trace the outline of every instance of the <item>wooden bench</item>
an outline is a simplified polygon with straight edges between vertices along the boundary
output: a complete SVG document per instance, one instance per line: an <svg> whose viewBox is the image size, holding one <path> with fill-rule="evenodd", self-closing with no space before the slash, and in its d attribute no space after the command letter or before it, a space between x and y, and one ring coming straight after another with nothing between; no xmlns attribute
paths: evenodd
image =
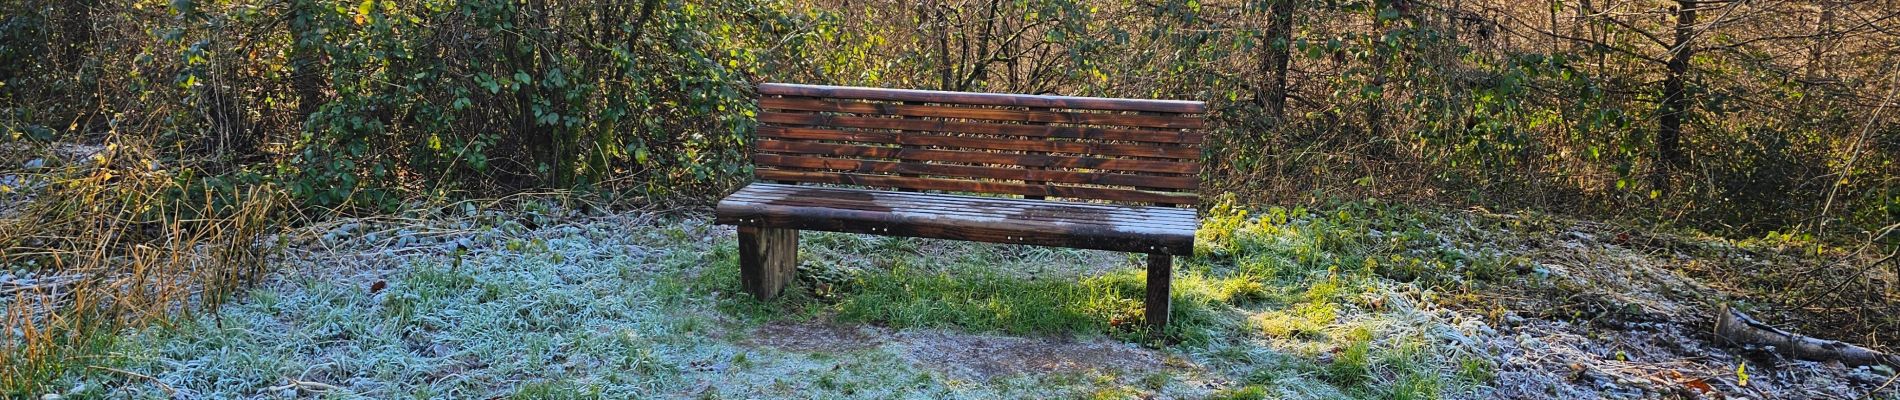
<svg viewBox="0 0 1900 400"><path fill-rule="evenodd" d="M1203 102L950 92L766 83L758 86L760 115L754 156L757 180L717 203L716 224L738 225L741 274L744 290L762 299L774 298L795 274L798 230L813 230L1148 253L1145 318L1155 327L1167 324L1173 256L1191 254L1194 240L1202 121Z"/></svg>

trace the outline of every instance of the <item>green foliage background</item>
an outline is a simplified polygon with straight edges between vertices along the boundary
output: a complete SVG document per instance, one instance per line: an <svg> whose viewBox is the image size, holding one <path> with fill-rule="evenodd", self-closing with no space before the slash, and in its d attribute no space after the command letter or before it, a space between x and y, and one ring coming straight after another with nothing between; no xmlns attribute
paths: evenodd
<svg viewBox="0 0 1900 400"><path fill-rule="evenodd" d="M1877 229L1900 219L1900 124L1881 123L1898 41L1882 29L1753 41L1744 28L1805 29L1804 17L1768 6L1734 5L1735 24L1713 26L1696 38L1712 49L1694 56L1687 91L1693 100L1684 139L1689 165L1661 170L1654 160L1660 51L1639 38L1668 34L1668 18L1588 21L1560 30L1554 18L1579 6L1566 3L1443 6L1392 0L1294 2L1293 29L1285 40L1267 36L1262 20L1274 0L1119 2L1060 0L884 2L748 0L116 0L0 0L0 122L8 142L41 149L56 143L150 142L159 147L157 164L210 192L271 181L304 205L325 209L390 211L413 199L489 196L540 188L579 188L653 199L711 200L749 176L745 147L754 125L751 84L770 81L956 90L1209 100L1214 106L1206 175L1208 193L1235 192L1247 203L1297 203L1364 197L1663 219L1708 228L1758 232L1844 221L1835 228ZM1265 105L1263 54L1283 51L1292 58L1286 112L1275 116ZM1515 25L1513 19L1550 12L1551 33ZM1672 2L1626 1L1618 5L1662 16ZM1805 61L1775 54L1812 45L1833 48ZM1551 39L1572 32L1605 33L1599 43ZM1847 9L1878 13L1876 2ZM1900 25L1882 18L1873 27Z"/></svg>

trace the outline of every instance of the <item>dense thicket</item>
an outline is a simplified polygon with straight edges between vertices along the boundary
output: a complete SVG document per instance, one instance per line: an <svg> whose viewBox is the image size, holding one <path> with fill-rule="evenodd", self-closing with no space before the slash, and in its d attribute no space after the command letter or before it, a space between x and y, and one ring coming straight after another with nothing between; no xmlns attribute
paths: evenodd
<svg viewBox="0 0 1900 400"><path fill-rule="evenodd" d="M148 142L161 144L157 166L197 181L204 191L269 180L308 205L392 208L404 199L485 194L541 187L585 187L650 196L705 198L744 178L744 146L753 126L750 83L772 81L958 90L1192 99L1212 101L1216 123L1208 156L1210 191L1231 191L1263 204L1365 196L1685 220L1699 226L1754 231L1817 227L1872 230L1900 219L1900 124L1891 123L1900 82L1900 2L1889 0L1792 2L1616 0L1555 1L1031 0L850 1L706 0L0 0L0 117L13 155L50 143Z"/></svg>

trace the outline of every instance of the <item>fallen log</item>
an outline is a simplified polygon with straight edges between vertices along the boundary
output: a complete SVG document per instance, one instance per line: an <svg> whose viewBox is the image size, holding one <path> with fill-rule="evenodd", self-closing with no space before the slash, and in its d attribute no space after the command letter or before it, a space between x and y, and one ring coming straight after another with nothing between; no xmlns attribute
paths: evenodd
<svg viewBox="0 0 1900 400"><path fill-rule="evenodd" d="M1723 305L1715 330L1717 336L1733 344L1770 346L1785 355L1799 359L1818 361L1838 361L1851 366L1883 364L1900 367L1900 356L1884 353L1871 349L1839 341L1820 339L1790 332L1767 325L1725 305Z"/></svg>

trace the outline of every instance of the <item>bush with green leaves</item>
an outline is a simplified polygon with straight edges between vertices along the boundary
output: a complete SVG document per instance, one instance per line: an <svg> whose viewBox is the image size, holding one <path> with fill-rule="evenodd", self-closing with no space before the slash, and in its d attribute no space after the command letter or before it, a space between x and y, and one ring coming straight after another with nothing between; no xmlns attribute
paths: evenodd
<svg viewBox="0 0 1900 400"><path fill-rule="evenodd" d="M299 40L328 65L310 69L326 73L334 95L309 116L292 156L279 169L293 195L319 205L347 204L388 207L405 195L445 196L456 190L543 187L587 187L622 178L642 177L641 195L701 195L744 172L743 146L753 121L749 87L743 78L755 67L753 49L738 36L712 34L734 29L736 15L794 17L772 12L774 5L749 2L600 2L595 4L508 1L336 2L306 1L319 40Z"/></svg>

